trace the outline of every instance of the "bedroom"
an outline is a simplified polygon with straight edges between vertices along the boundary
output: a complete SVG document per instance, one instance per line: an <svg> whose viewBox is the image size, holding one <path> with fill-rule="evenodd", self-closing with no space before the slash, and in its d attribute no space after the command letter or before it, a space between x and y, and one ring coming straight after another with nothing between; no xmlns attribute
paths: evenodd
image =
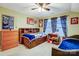
<svg viewBox="0 0 79 59"><path fill-rule="evenodd" d="M79 9L78 5L79 5L78 3L0 3L0 46L1 52L0 50L0 55L27 55L25 56L30 55L28 56L33 55L44 56L42 55L47 56L51 56L52 54L52 48L56 47L57 48L61 42L60 41L66 37L70 37L75 35L79 35L79 30L78 32L79 28L78 29L79 25ZM50 38L52 37L50 36L55 36L57 37L55 41L57 42L52 42ZM34 36L38 37L36 39L38 40L32 40L32 39L36 37ZM77 54L75 53L77 52L73 53L68 52L71 54ZM22 50L23 50L25 51L23 52L18 52ZM25 36L27 36L30 38L25 38ZM26 53L24 52L28 52L28 54ZM63 18L64 20L64 21L62 20ZM40 49L40 51L37 50ZM43 53L47 52L46 53L46 54ZM23 35L26 34L28 35ZM27 40L30 39L31 39L31 40ZM42 51L41 53L39 52ZM74 20L75 19L77 20ZM62 23L63 22L65 23ZM64 25L66 26L63 26ZM43 33L44 32L46 33ZM30 34L32 35L29 35ZM32 37L29 37L30 36ZM45 47L46 46L48 47Z"/></svg>

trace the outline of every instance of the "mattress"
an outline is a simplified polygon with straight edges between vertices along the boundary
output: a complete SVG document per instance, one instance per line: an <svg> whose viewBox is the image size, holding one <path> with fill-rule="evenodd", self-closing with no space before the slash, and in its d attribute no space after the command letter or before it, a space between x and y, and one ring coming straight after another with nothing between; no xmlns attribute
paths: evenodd
<svg viewBox="0 0 79 59"><path fill-rule="evenodd" d="M36 40L36 39L41 37L46 36L43 32L38 32L40 33L33 33L27 34L23 34L23 37L28 38L29 38L30 41Z"/></svg>
<svg viewBox="0 0 79 59"><path fill-rule="evenodd" d="M70 38L63 40L59 47L57 48L64 50L79 50L79 40L74 39L76 38L73 39Z"/></svg>

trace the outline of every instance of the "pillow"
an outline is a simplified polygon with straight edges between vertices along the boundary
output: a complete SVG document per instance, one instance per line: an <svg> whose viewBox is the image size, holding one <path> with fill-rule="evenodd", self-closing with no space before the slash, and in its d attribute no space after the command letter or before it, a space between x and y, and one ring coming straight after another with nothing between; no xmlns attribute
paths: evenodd
<svg viewBox="0 0 79 59"><path fill-rule="evenodd" d="M37 33L41 36L46 35L44 34L46 33L42 32Z"/></svg>
<svg viewBox="0 0 79 59"><path fill-rule="evenodd" d="M64 38L67 39L79 40L79 39L75 38Z"/></svg>
<svg viewBox="0 0 79 59"><path fill-rule="evenodd" d="M31 35L37 35L37 33L28 33Z"/></svg>

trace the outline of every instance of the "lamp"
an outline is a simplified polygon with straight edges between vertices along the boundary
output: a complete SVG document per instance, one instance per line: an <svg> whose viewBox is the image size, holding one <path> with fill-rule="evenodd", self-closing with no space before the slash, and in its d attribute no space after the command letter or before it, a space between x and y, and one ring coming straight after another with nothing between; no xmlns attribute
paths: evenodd
<svg viewBox="0 0 79 59"><path fill-rule="evenodd" d="M47 11L42 8L40 6L38 9L38 12L42 12L43 10L43 12Z"/></svg>

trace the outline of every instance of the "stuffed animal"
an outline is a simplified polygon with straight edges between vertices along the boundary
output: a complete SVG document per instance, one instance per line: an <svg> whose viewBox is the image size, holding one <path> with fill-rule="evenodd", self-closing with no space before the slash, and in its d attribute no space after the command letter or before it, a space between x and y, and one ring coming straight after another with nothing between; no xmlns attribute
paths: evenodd
<svg viewBox="0 0 79 59"><path fill-rule="evenodd" d="M58 40L58 37L51 37L51 40L57 42L58 42L59 38Z"/></svg>

